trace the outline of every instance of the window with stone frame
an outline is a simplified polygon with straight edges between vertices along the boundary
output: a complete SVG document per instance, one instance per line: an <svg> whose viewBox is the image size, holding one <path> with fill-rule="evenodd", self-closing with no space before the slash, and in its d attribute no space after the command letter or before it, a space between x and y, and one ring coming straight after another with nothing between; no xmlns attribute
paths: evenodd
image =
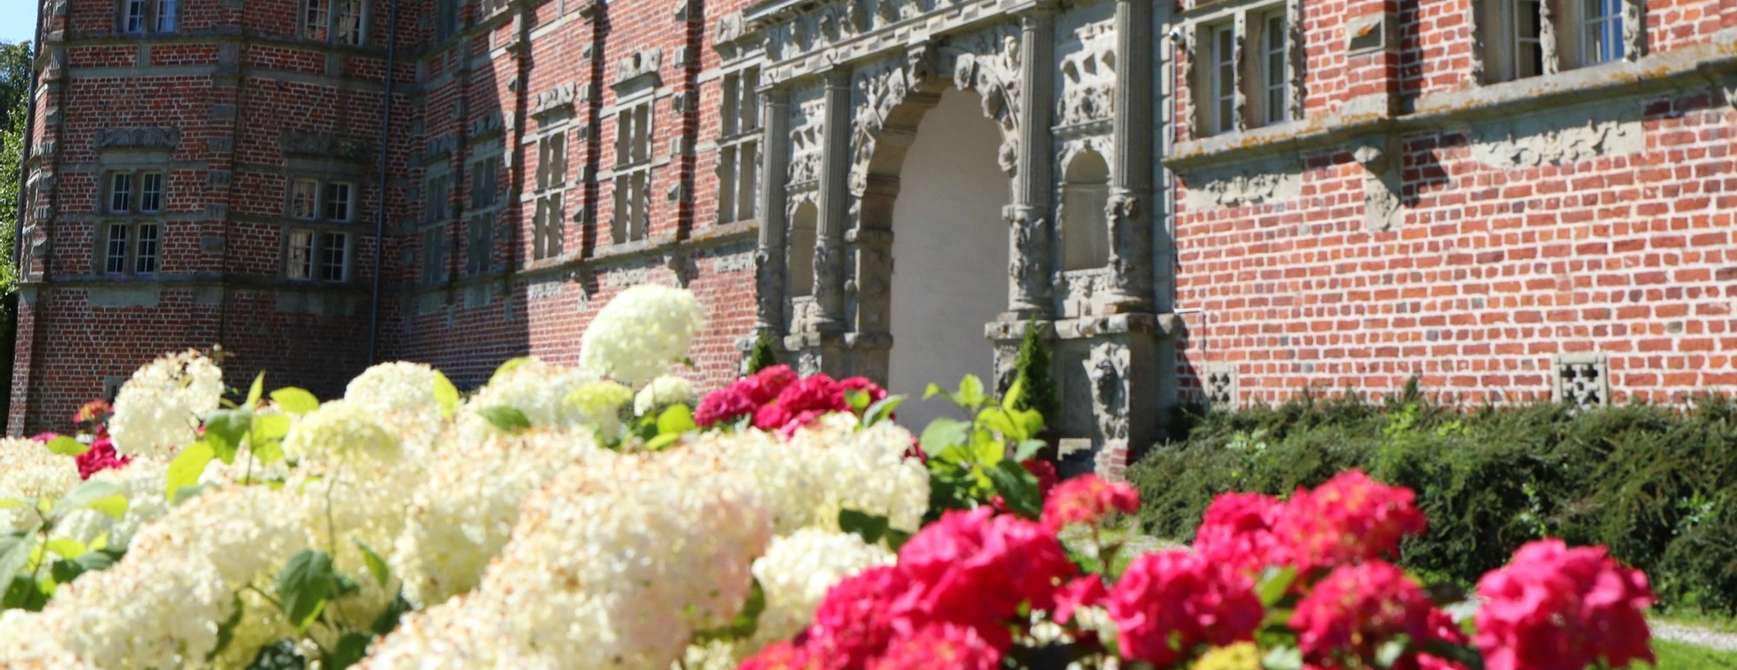
<svg viewBox="0 0 1737 670"><path fill-rule="evenodd" d="M163 222L157 218L168 205L164 174L161 170L142 169L110 170L105 173L102 211L106 214L106 220L98 224L96 238L95 269L101 273L115 275L153 275L158 271L161 259Z"/></svg>
<svg viewBox="0 0 1737 670"><path fill-rule="evenodd" d="M176 32L178 22L179 0L119 0L119 31L128 34L162 34Z"/></svg>
<svg viewBox="0 0 1737 670"><path fill-rule="evenodd" d="M648 97L641 102L622 108L616 115L616 129L614 180L614 217L611 230L613 242L617 244L648 239L650 223L650 181L652 165L652 152L654 112L652 99Z"/></svg>
<svg viewBox="0 0 1737 670"><path fill-rule="evenodd" d="M492 259L494 243L494 214L490 213L472 217L467 225L466 256L466 274L472 276L487 273L492 269Z"/></svg>
<svg viewBox="0 0 1737 670"><path fill-rule="evenodd" d="M1479 54L1484 83L1499 83L1632 58L1640 49L1644 31L1625 32L1626 17L1639 16L1637 0L1480 0L1474 15L1482 47Z"/></svg>
<svg viewBox="0 0 1737 670"><path fill-rule="evenodd" d="M496 206L500 199L499 193L501 184L501 160L497 155L471 162L469 169L470 187L469 208L473 210L487 209Z"/></svg>
<svg viewBox="0 0 1737 670"><path fill-rule="evenodd" d="M722 78L721 131L717 171L718 177L718 219L721 224L752 220L756 217L756 195L761 135L759 112L759 68L755 64L727 74Z"/></svg>
<svg viewBox="0 0 1737 670"><path fill-rule="evenodd" d="M437 284L448 280L448 270L447 255L448 247L446 225L437 225L425 231L422 236L423 256L422 279L425 284Z"/></svg>
<svg viewBox="0 0 1737 670"><path fill-rule="evenodd" d="M356 219L354 182L346 180L326 180L310 177L292 177L288 182L285 206L287 224L284 229L283 275L290 279L325 282L342 282L347 280L353 236L345 228Z"/></svg>
<svg viewBox="0 0 1737 670"><path fill-rule="evenodd" d="M436 35L436 41L444 41L456 34L459 26L460 10L460 0L437 0Z"/></svg>
<svg viewBox="0 0 1737 670"><path fill-rule="evenodd" d="M432 223L445 221L452 216L451 197L451 176L444 171L427 177L425 181L425 188L424 223Z"/></svg>
<svg viewBox="0 0 1737 670"><path fill-rule="evenodd" d="M1299 113L1296 84L1297 50L1292 42L1294 13L1289 0L1285 2L1216 12L1195 20L1191 54L1194 75L1190 84L1194 107L1194 128L1200 137L1296 121Z"/></svg>
<svg viewBox="0 0 1737 670"><path fill-rule="evenodd" d="M363 43L365 23L365 0L303 0L301 31L303 37L312 40L347 46L358 46Z"/></svg>
<svg viewBox="0 0 1737 670"><path fill-rule="evenodd" d="M532 259L539 260L561 256L564 247L565 219L564 196L567 183L566 130L562 129L544 136L538 143L538 161L535 179L535 209L532 234Z"/></svg>

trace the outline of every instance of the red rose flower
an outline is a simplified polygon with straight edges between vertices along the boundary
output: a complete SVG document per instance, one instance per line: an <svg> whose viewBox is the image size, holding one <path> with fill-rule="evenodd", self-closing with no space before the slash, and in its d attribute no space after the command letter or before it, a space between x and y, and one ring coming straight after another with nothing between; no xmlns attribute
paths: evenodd
<svg viewBox="0 0 1737 670"><path fill-rule="evenodd" d="M1486 601L1477 613L1475 645L1485 658L1487 670L1564 670L1585 668L1602 659L1612 667L1622 667L1635 660L1654 661L1644 611L1655 601L1645 575L1611 560L1603 547L1567 548L1561 540L1541 540L1522 546L1508 565L1484 575L1478 583L1478 594Z"/></svg>
<svg viewBox="0 0 1737 670"><path fill-rule="evenodd" d="M1110 593L1107 610L1117 628L1121 654L1128 659L1145 661L1166 668L1189 656L1198 644L1221 646L1252 639L1264 615L1249 578L1225 566L1213 564L1196 554L1180 550L1143 554L1130 565Z"/></svg>
<svg viewBox="0 0 1737 670"><path fill-rule="evenodd" d="M1132 513L1138 510L1139 504L1138 492L1126 483L1110 483L1094 475L1088 474L1069 479L1055 486L1045 501L1042 517L1044 525L1053 532L1073 523L1095 525L1104 517L1114 511Z"/></svg>
<svg viewBox="0 0 1737 670"><path fill-rule="evenodd" d="M1250 575L1256 575L1267 566L1286 564L1288 560L1284 545L1273 532L1284 508L1284 503L1270 496L1245 493L1226 493L1216 497L1205 511L1193 545L1194 549L1209 561L1233 566Z"/></svg>
<svg viewBox="0 0 1737 670"><path fill-rule="evenodd" d="M849 411L849 406L844 397L844 388L829 376L821 372L784 387L772 402L760 406L754 412L754 425L763 430L775 430L788 435L826 413Z"/></svg>
<svg viewBox="0 0 1737 670"><path fill-rule="evenodd" d="M1379 560L1336 568L1299 602L1288 624L1299 633L1299 645L1308 663L1325 667L1377 667L1376 654L1382 644L1403 635L1415 646L1433 642L1462 643L1463 638L1447 619L1417 584L1394 565ZM1420 670L1420 654L1414 652L1401 656L1390 667L1396 670Z"/></svg>
<svg viewBox="0 0 1737 670"><path fill-rule="evenodd" d="M733 421L745 416L753 416L758 408L776 398L784 389L797 381L796 374L786 365L777 365L769 367L706 395L695 409L694 415L695 423L702 427L709 427L719 423Z"/></svg>
<svg viewBox="0 0 1737 670"><path fill-rule="evenodd" d="M995 515L988 507L967 511L950 511L912 537L899 551L898 568L915 586L898 605L918 620L943 620L981 627L986 638L1005 648L1008 634L1000 622L1016 614L1022 602L1038 609L1050 609L1057 584L1075 571L1056 536L1037 523L1010 515Z"/></svg>
<svg viewBox="0 0 1737 670"><path fill-rule="evenodd" d="M1389 486L1371 479L1361 471L1351 470L1340 474L1313 490L1299 489L1288 502L1275 527L1275 533L1286 546L1294 565L1303 573L1344 564L1388 557L1396 554L1403 536L1424 532L1427 526L1426 517L1415 507L1413 491L1405 488Z"/></svg>
<svg viewBox="0 0 1737 670"><path fill-rule="evenodd" d="M78 456L75 460L81 479L88 480L92 475L104 470L121 468L129 464L131 460L130 456L123 456L118 454L106 432L102 431L95 439L89 450Z"/></svg>

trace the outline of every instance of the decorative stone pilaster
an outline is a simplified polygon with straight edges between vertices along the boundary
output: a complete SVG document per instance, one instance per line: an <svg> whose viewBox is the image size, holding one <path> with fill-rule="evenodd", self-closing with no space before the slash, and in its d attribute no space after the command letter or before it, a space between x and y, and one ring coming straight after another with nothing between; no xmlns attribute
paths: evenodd
<svg viewBox="0 0 1737 670"><path fill-rule="evenodd" d="M764 130L764 149L761 153L761 175L766 175L760 181L758 210L761 216L755 260L757 292L756 329L759 333L782 334L786 321L783 309L785 303L786 245L788 221L786 217L786 185L783 180L771 176L785 174L789 144L789 96L787 91L775 87L760 91L761 109L761 126Z"/></svg>
<svg viewBox="0 0 1737 670"><path fill-rule="evenodd" d="M1052 304L1049 278L1052 255L1050 245L1053 206L1051 202L1051 158L1053 151L1051 131L1054 89L1054 7L1046 1L1021 16L1021 77L1024 94L1019 97L1020 136L1015 177L1015 203L1003 209L1009 226L1010 262L1009 305L1006 320L1049 317Z"/></svg>
<svg viewBox="0 0 1737 670"><path fill-rule="evenodd" d="M1151 3L1140 0L1117 0L1115 16L1117 61L1114 122L1115 154L1106 214L1111 230L1111 266L1113 281L1106 309L1109 313L1150 312L1153 304L1151 189L1152 112L1151 77L1152 66Z"/></svg>
<svg viewBox="0 0 1737 670"><path fill-rule="evenodd" d="M824 94L825 116L817 241L814 260L815 280L814 294L820 307L819 328L823 333L835 333L843 330L845 319L844 269L847 262L844 237L850 211L848 184L852 159L850 146L851 124L851 71L841 66L827 73Z"/></svg>

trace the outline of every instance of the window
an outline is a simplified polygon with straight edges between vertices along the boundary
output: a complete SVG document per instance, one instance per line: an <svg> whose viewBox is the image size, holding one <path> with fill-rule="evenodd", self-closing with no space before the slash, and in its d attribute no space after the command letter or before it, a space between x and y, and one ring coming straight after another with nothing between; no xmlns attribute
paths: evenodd
<svg viewBox="0 0 1737 670"><path fill-rule="evenodd" d="M160 211L162 206L163 186L163 177L161 173L155 172L149 172L141 174L141 191L138 211L146 213L155 213Z"/></svg>
<svg viewBox="0 0 1737 670"><path fill-rule="evenodd" d="M533 241L532 258L538 260L560 256L564 245L564 191L566 183L565 131L557 131L541 139L539 143L539 159L536 175L537 200L533 223Z"/></svg>
<svg viewBox="0 0 1737 670"><path fill-rule="evenodd" d="M328 232L320 234L320 250L319 277L321 281L340 282L346 278L346 273L348 250L348 234Z"/></svg>
<svg viewBox="0 0 1737 670"><path fill-rule="evenodd" d="M426 185L425 221L430 222L444 221L451 216L450 175L441 174L428 177Z"/></svg>
<svg viewBox="0 0 1737 670"><path fill-rule="evenodd" d="M1209 69L1210 84L1207 111L1207 134L1215 134L1235 130L1235 94L1234 25L1229 23L1209 28Z"/></svg>
<svg viewBox="0 0 1737 670"><path fill-rule="evenodd" d="M332 221L347 222L351 220L351 184L343 182L332 182L326 184L324 192L324 218Z"/></svg>
<svg viewBox="0 0 1737 670"><path fill-rule="evenodd" d="M436 31L437 41L443 41L451 37L457 32L459 19L459 0L438 0L438 11Z"/></svg>
<svg viewBox="0 0 1737 670"><path fill-rule="evenodd" d="M1487 0L1480 8L1480 21L1486 35L1483 54L1486 82L1510 81L1544 74L1544 65L1542 3L1538 0Z"/></svg>
<svg viewBox="0 0 1737 670"><path fill-rule="evenodd" d="M292 181L290 201L290 215L294 218L308 220L314 219L318 210L316 206L318 189L318 181L311 179L299 179Z"/></svg>
<svg viewBox="0 0 1737 670"><path fill-rule="evenodd" d="M339 45L358 46L363 42L363 0L304 0L301 29L303 37L321 42L330 41Z"/></svg>
<svg viewBox="0 0 1737 670"><path fill-rule="evenodd" d="M484 215L472 219L468 225L466 273L470 275L482 274L490 270L493 248L494 223L491 215Z"/></svg>
<svg viewBox="0 0 1737 670"><path fill-rule="evenodd" d="M484 209L497 205L501 163L498 158L492 157L474 162L471 167L471 182L470 205L471 209Z"/></svg>
<svg viewBox="0 0 1737 670"><path fill-rule="evenodd" d="M128 274L149 275L158 272L160 253L160 224L153 221L143 222L111 222L104 226L102 238L102 271L109 274L122 275Z"/></svg>
<svg viewBox="0 0 1737 670"><path fill-rule="evenodd" d="M616 117L617 131L615 150L614 220L612 227L612 239L616 244L646 239L649 233L650 213L649 183L651 170L653 104L648 100L619 111Z"/></svg>
<svg viewBox="0 0 1737 670"><path fill-rule="evenodd" d="M149 33L171 33L176 30L178 18L178 0L120 0L120 28L123 33L137 35Z"/></svg>
<svg viewBox="0 0 1737 670"><path fill-rule="evenodd" d="M438 226L426 231L423 238L423 261L422 276L425 283L432 284L444 281L447 277L447 250L448 246L445 226Z"/></svg>
<svg viewBox="0 0 1737 670"><path fill-rule="evenodd" d="M1263 125L1281 123L1290 120L1289 107L1289 79L1287 35L1284 10L1268 12L1259 22L1261 53L1261 120Z"/></svg>
<svg viewBox="0 0 1737 670"><path fill-rule="evenodd" d="M286 255L286 275L292 279L311 279L313 275L314 239L314 232L306 230L296 230L289 233Z"/></svg>
<svg viewBox="0 0 1737 670"><path fill-rule="evenodd" d="M760 134L758 89L759 72L757 67L750 67L723 77L722 136L719 143L719 183L718 206L720 224L754 219L755 213Z"/></svg>
<svg viewBox="0 0 1737 670"><path fill-rule="evenodd" d="M1624 55L1623 12L1622 0L1583 0L1583 38L1581 44L1581 64L1590 65L1611 62L1622 59Z"/></svg>
<svg viewBox="0 0 1737 670"><path fill-rule="evenodd" d="M131 211L132 195L132 183L133 175L129 173L115 173L111 175L109 198L109 212L114 213L125 213Z"/></svg>

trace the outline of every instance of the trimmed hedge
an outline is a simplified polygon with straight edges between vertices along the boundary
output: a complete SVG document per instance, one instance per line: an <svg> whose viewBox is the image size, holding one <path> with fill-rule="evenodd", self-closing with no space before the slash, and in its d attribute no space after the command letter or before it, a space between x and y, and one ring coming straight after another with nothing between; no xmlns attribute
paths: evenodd
<svg viewBox="0 0 1737 670"><path fill-rule="evenodd" d="M1431 523L1430 532L1403 545L1402 564L1432 580L1470 586L1483 573L1504 564L1521 543L1549 534L1575 544L1604 544L1619 558L1647 572L1665 603L1737 613L1737 406L1725 398L1709 398L1686 410L1636 405L1577 412L1552 404L1460 411L1426 402L1413 388L1375 404L1352 397L1321 398L1306 395L1280 406L1181 417L1174 438L1156 447L1128 472L1142 495L1141 517L1147 531L1162 538L1189 539L1210 497L1225 491L1255 491L1278 495L1320 483L1343 469L1362 468L1378 479L1414 489Z"/></svg>

